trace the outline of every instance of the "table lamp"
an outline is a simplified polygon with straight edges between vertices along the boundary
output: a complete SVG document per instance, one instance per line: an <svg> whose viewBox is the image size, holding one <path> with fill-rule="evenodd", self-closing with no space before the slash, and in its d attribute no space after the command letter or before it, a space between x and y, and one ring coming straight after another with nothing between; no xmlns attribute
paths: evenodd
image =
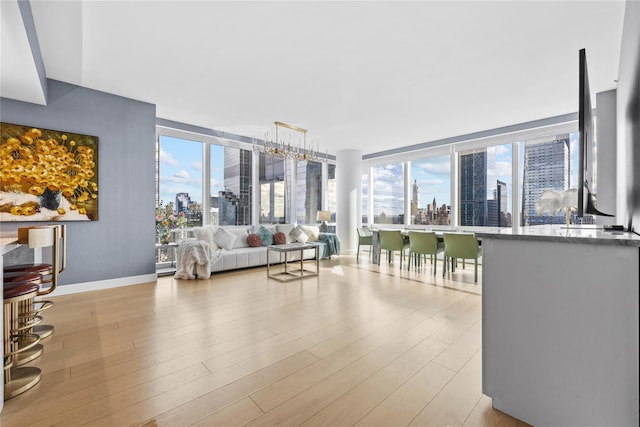
<svg viewBox="0 0 640 427"><path fill-rule="evenodd" d="M330 221L331 217L331 212L329 211L317 211L317 221L321 222L319 229L322 232L328 232L328 228L327 221Z"/></svg>

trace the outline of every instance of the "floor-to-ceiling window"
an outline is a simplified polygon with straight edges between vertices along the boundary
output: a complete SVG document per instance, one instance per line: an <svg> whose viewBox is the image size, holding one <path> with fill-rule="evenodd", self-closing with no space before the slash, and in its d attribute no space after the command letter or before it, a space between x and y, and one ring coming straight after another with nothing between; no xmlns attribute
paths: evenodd
<svg viewBox="0 0 640 427"><path fill-rule="evenodd" d="M197 141L160 135L158 139L157 154L157 172L156 181L157 185L156 206L156 235L158 243L156 249L156 265L158 269L170 267L175 260L175 248L167 243L175 239L175 233L183 226L198 226L203 224L202 199L203 190L202 173L203 144Z"/></svg>
<svg viewBox="0 0 640 427"><path fill-rule="evenodd" d="M203 155L203 146L201 142L161 135L159 139L158 162L158 191L157 198L158 206L171 204L175 214L183 213L186 219L186 226L197 226L203 223L202 201L203 189L202 175Z"/></svg>
<svg viewBox="0 0 640 427"><path fill-rule="evenodd" d="M522 193L521 224L525 226L545 224L563 224L566 220L565 213L553 210L544 209L539 200L546 194L553 192L563 192L571 187L570 178L570 141L569 134L555 135L524 141L522 145Z"/></svg>
<svg viewBox="0 0 640 427"><path fill-rule="evenodd" d="M451 225L451 155L445 155L414 160L410 161L411 181L410 193L411 197L411 224L420 225Z"/></svg>
<svg viewBox="0 0 640 427"><path fill-rule="evenodd" d="M461 151L458 154L458 225L467 226L511 227L512 223L512 193L513 189L512 180L513 173L512 164L512 144L504 144Z"/></svg>
<svg viewBox="0 0 640 427"><path fill-rule="evenodd" d="M301 224L315 224L317 221L317 212L322 210L322 196L323 192L322 183L322 162L317 162L304 160L296 162L296 187L297 196L296 200L297 222Z"/></svg>
<svg viewBox="0 0 640 427"><path fill-rule="evenodd" d="M255 146L242 137L226 139L207 134L198 134L173 128L159 126L157 144L157 171L156 178L158 214L156 220L156 230L173 229L166 233L175 241L177 237L174 228L179 224L186 228L204 225L254 225L262 223L317 223L317 211L328 210L332 213L332 222L335 221L336 201L336 164L311 161L298 161L259 153ZM172 262L173 246L158 243L157 260L159 264ZM188 235L188 230L182 230L179 236Z"/></svg>
<svg viewBox="0 0 640 427"><path fill-rule="evenodd" d="M372 200L373 202L374 224L404 224L404 163L398 162L373 167L373 184L374 188Z"/></svg>
<svg viewBox="0 0 640 427"><path fill-rule="evenodd" d="M361 191L362 207L361 205L362 213L362 224L369 224L369 217L368 210L370 197L369 196L369 174L367 173L362 175L361 187Z"/></svg>
<svg viewBox="0 0 640 427"><path fill-rule="evenodd" d="M522 226L532 226L548 224L565 224L567 220L573 223L592 224L595 219L591 214L580 218L576 216L579 159L578 161L578 132L572 132L566 133L551 134L523 141L520 145L520 168L519 173L521 185L521 196L520 217Z"/></svg>
<svg viewBox="0 0 640 427"><path fill-rule="evenodd" d="M261 153L259 156L259 175L260 197L260 215L259 222L268 224L281 223L286 223L285 206L285 162L282 158L278 157L267 156Z"/></svg>
<svg viewBox="0 0 640 427"><path fill-rule="evenodd" d="M210 144L210 192L209 215L209 225L251 225L252 162L253 151L225 146Z"/></svg>
<svg viewBox="0 0 640 427"><path fill-rule="evenodd" d="M328 178L327 179L326 204L326 210L331 212L331 222L335 224L336 218L336 199L337 189L336 172L336 168L335 164L328 164L327 171Z"/></svg>

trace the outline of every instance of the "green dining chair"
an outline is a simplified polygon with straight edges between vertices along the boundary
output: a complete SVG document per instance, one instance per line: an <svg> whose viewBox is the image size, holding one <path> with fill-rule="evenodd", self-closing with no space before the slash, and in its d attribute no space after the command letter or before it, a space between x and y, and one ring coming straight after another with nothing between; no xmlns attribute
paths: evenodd
<svg viewBox="0 0 640 427"><path fill-rule="evenodd" d="M369 255L371 257L371 252L373 245L373 235L371 231L368 227L357 227L358 237L357 261L359 261L359 256L360 246L370 246Z"/></svg>
<svg viewBox="0 0 640 427"><path fill-rule="evenodd" d="M387 251L387 258L389 263L391 263L394 251L400 251L400 268L402 268L402 262L404 258L405 251L409 246L409 242L404 239L400 230L379 230L378 235L379 244L378 259L378 265L380 265L380 253L383 249Z"/></svg>
<svg viewBox="0 0 640 427"><path fill-rule="evenodd" d="M474 234L448 233L444 233L443 275L443 279L448 270L449 260L451 264L451 271L455 271L455 261L459 258L463 260L472 259L475 261L475 271L474 282L477 283L478 275L478 259L481 255L481 250L477 239Z"/></svg>
<svg viewBox="0 0 640 427"><path fill-rule="evenodd" d="M439 244L437 236L434 232L409 231L409 252L408 269L410 271L412 260L416 268L420 265L423 257L430 254L430 260L433 267L433 274L436 275L437 263L437 254L443 250L442 245Z"/></svg>

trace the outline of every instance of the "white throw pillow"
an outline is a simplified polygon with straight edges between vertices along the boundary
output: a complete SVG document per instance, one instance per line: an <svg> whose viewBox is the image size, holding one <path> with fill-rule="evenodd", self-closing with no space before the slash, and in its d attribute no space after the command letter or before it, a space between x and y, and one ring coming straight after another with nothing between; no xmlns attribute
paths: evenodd
<svg viewBox="0 0 640 427"><path fill-rule="evenodd" d="M309 238L308 240L312 242L318 241L319 239L319 235L320 231L318 226L303 225L305 226L302 226L303 231L307 234Z"/></svg>
<svg viewBox="0 0 640 427"><path fill-rule="evenodd" d="M213 250L218 250L219 246L215 243L214 238L214 233L215 229L210 226L206 226L202 227L196 227L193 229L194 233L196 239L204 242Z"/></svg>
<svg viewBox="0 0 640 427"><path fill-rule="evenodd" d="M292 239L300 243L306 243L309 238L309 237L301 226L297 226L291 231L290 235Z"/></svg>
<svg viewBox="0 0 640 427"><path fill-rule="evenodd" d="M213 236L214 241L218 246L227 250L233 249L234 244L237 239L236 235L229 232L223 228L218 228Z"/></svg>
<svg viewBox="0 0 640 427"><path fill-rule="evenodd" d="M292 242L292 238L290 235L291 231L295 228L295 224L276 224L275 228L276 232L281 232L285 234L287 241L285 242L290 243Z"/></svg>
<svg viewBox="0 0 640 427"><path fill-rule="evenodd" d="M247 240L248 234L247 229L243 228L234 228L225 230L237 237L233 245L233 249L240 248L249 247Z"/></svg>

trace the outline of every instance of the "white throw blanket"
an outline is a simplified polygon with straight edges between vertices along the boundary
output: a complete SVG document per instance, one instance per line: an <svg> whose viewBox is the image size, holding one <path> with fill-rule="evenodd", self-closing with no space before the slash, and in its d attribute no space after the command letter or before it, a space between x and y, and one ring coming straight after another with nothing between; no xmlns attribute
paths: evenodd
<svg viewBox="0 0 640 427"><path fill-rule="evenodd" d="M198 240L183 240L179 242L177 250L176 271L173 278L180 279L208 279L211 274L211 262L221 255L214 252L210 248L205 242Z"/></svg>

